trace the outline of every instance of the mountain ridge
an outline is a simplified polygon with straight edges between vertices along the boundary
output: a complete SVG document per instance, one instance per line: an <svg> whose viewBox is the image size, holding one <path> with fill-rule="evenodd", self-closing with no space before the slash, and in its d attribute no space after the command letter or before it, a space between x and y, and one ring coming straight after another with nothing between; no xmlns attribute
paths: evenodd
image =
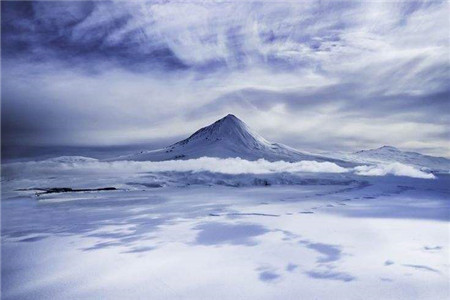
<svg viewBox="0 0 450 300"><path fill-rule="evenodd" d="M437 157L410 151L403 151L395 147L386 145L378 148L358 151L351 154L350 156L342 159L350 158L354 161L360 163L382 163L397 162L415 166L422 169L424 168L436 171L443 171L448 172L450 169L450 159L443 157Z"/></svg>

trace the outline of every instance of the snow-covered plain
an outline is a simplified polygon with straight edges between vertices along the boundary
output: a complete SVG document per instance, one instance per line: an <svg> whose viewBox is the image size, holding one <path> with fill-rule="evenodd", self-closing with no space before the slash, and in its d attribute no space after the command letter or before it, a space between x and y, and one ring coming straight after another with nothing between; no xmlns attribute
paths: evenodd
<svg viewBox="0 0 450 300"><path fill-rule="evenodd" d="M67 157L39 162L11 163L2 165L2 299L449 299L449 216L450 175L435 173L434 179L420 178L414 173L430 175L412 167L413 173L381 172L374 169L388 170L386 165L343 167L330 162L313 161L288 163L209 158L169 162L106 162L80 157ZM90 188L115 187L112 191L35 194L43 191L32 189L53 187ZM390 169L403 169L397 165Z"/></svg>

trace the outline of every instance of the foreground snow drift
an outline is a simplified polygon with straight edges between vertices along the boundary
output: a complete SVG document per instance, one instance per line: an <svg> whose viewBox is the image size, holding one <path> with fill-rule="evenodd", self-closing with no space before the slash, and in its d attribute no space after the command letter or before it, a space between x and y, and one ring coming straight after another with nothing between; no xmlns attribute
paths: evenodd
<svg viewBox="0 0 450 300"><path fill-rule="evenodd" d="M61 157L51 160L5 164L2 168L2 299L140 299L150 297L154 299L444 299L449 298L448 239L450 176L437 173L435 180L403 176L425 177L420 170L403 165L378 165L344 168L329 162L303 161L295 163L208 158L180 161L152 162L105 162L83 157Z"/></svg>
<svg viewBox="0 0 450 300"><path fill-rule="evenodd" d="M179 183L194 174L208 178L225 175L203 172L174 173L106 176L79 174L42 174L33 178L4 179L2 194L2 299L189 299L449 299L448 236L450 178L444 175L432 180L387 176L350 178L348 173L333 174L311 173L301 185L250 187L211 187L203 183L193 186L155 188L147 179L163 177ZM30 191L16 191L21 187L53 184L102 186L110 182L122 183L123 189L109 191L48 194L37 197ZM249 175L226 175L230 178L249 178ZM275 174L260 174L269 179Z"/></svg>

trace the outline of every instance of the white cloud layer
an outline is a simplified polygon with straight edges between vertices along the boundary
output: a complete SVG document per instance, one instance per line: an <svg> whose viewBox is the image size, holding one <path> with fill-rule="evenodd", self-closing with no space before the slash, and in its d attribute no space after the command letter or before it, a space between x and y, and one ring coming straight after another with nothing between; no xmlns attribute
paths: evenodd
<svg viewBox="0 0 450 300"><path fill-rule="evenodd" d="M341 173L349 172L348 170L330 162L302 161L293 163L281 161L271 162L261 159L254 161L250 161L237 158L230 158L224 159L209 157L204 157L196 159L184 160L178 160L155 162L145 161L141 162L133 161L121 161L105 162L90 158L76 157L65 157L40 161L36 161L12 163L4 165L4 173L8 173L12 171L25 174L36 174L60 172L99 172L126 173L149 172L207 172L229 174L265 174L287 172Z"/></svg>
<svg viewBox="0 0 450 300"><path fill-rule="evenodd" d="M367 176L379 176L390 175L429 179L435 178L433 174L429 174L407 165L396 163L372 166L358 166L353 169L340 167L336 163L311 161L288 162L282 161L271 162L261 159L254 161L250 161L237 158L228 158L224 159L208 157L186 160L177 160L156 162L144 161L140 162L134 161L117 161L107 162L85 157L61 157L42 161L17 162L2 165L2 171L5 176L10 177L18 176L22 177L31 176L42 176L48 174L96 174L125 174L171 172L208 172L234 175L241 174L264 174L287 173L342 173L353 172L358 175Z"/></svg>
<svg viewBox="0 0 450 300"><path fill-rule="evenodd" d="M416 178L430 179L434 179L435 177L433 174L424 172L415 168L411 166L400 163L394 162L396 163L385 164L371 165L373 166L368 165L358 166L354 168L356 174L364 176L383 176L387 175L404 176Z"/></svg>

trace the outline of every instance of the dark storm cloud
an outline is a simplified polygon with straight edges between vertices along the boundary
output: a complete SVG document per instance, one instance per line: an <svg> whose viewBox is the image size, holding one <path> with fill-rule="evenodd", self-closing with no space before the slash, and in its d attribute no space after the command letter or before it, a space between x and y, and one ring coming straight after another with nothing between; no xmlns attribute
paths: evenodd
<svg viewBox="0 0 450 300"><path fill-rule="evenodd" d="M167 69L183 69L187 67L178 58L167 45L149 36L141 28L136 28L122 35L120 42L112 42L107 39L126 26L132 20L133 16L125 10L121 11L117 9L109 2L91 2L87 1L67 2L43 2L21 1L19 2L7 2L2 13L2 45L3 56L5 59L18 57L25 58L31 61L44 61L57 60L87 68L89 63L102 60L138 71L161 67ZM96 19L93 24L91 19Z"/></svg>
<svg viewBox="0 0 450 300"><path fill-rule="evenodd" d="M202 2L54 1L48 2L16 1L2 3L2 142L8 144L118 144L181 137L229 112L235 113L263 135L296 147L344 149L364 148L386 144L449 156L446 148L449 132L449 78L447 1L365 2L361 1L255 2Z"/></svg>
<svg viewBox="0 0 450 300"><path fill-rule="evenodd" d="M205 18L205 24L186 24L186 29L175 22L179 28L165 27L163 22L174 22L165 19L165 15L160 13L161 2L135 3L100 1L18 1L4 3L2 12L3 44L3 58L19 57L31 60L46 61L55 59L71 63L84 64L93 60L108 61L133 70L150 70L156 66L174 70L190 68L197 68L203 71L223 66L241 68L256 62L266 62L269 67L285 69L307 66L315 63L307 58L296 57L296 62L292 64L292 58L274 51L264 53L257 46L248 44L249 32L248 24L226 19L230 17L219 12L248 12L252 20L263 24L255 33L263 46L291 42L304 44L310 51L326 51L322 43L340 40L335 32L345 27L345 19L333 20L353 4L347 3L321 3L303 8L306 15L292 22L284 17L291 14L292 4L282 5L261 2L238 4L229 3L209 4L204 6L194 2L195 6L187 4L186 11L179 10L173 18L183 18L188 10L193 17ZM226 53L207 55L195 60L186 59L183 54L173 52L177 44L184 43L182 34L176 34L180 30L186 30L197 35L194 42L205 47L226 47ZM321 18L333 18L332 22L321 25L312 32L308 32L305 28L316 25ZM204 16L202 9L210 9L212 15ZM172 7L182 5L174 3ZM270 26L278 22L279 26ZM203 32L205 28L211 30Z"/></svg>

